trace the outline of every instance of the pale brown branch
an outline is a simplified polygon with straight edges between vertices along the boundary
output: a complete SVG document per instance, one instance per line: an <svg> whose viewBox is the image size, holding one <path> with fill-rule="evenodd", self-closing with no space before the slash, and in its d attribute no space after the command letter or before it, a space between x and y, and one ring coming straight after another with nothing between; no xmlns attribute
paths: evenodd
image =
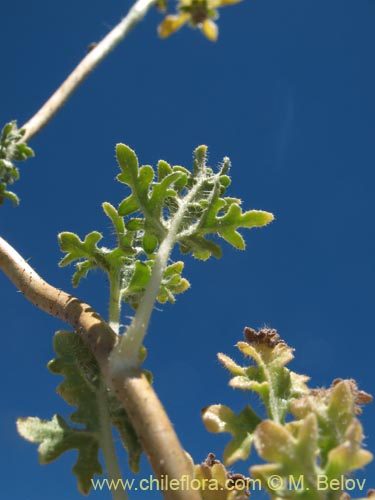
<svg viewBox="0 0 375 500"><path fill-rule="evenodd" d="M123 377L112 377L111 384L117 396L124 406L128 414L151 464L156 477L164 479L164 484L173 478L182 481L184 477L192 478L193 471L191 463L188 459L186 453L182 450L177 436L171 427L170 421L159 399L143 373L135 369ZM193 490L187 490L185 485L185 490L179 489L175 491L163 491L164 499L173 500L201 500L200 494Z"/></svg>
<svg viewBox="0 0 375 500"><path fill-rule="evenodd" d="M102 39L82 60L62 84L35 115L21 127L26 132L21 140L27 142L41 130L53 117L85 79L100 63L125 37L131 30L144 16L151 7L155 4L157 0L137 0L131 8L125 18Z"/></svg>
<svg viewBox="0 0 375 500"><path fill-rule="evenodd" d="M47 313L63 320L74 328L94 354L105 378L114 390L130 418L155 473L156 477L181 480L185 476L191 477L192 472L190 463L181 445L166 413L154 390L140 370L135 370L113 374L108 373L108 356L117 342L118 337L104 320L87 304L61 290L56 288L44 281L9 243L0 237L0 268L29 301ZM176 491L163 491L164 498L168 500L200 500L200 495L197 491L180 489Z"/></svg>
<svg viewBox="0 0 375 500"><path fill-rule="evenodd" d="M0 267L8 277L30 302L47 313L63 320L72 326L82 337L84 341L93 352L101 367L106 368L108 356L116 342L117 337L107 323L92 308L75 297L52 286L42 279L11 245L0 237Z"/></svg>

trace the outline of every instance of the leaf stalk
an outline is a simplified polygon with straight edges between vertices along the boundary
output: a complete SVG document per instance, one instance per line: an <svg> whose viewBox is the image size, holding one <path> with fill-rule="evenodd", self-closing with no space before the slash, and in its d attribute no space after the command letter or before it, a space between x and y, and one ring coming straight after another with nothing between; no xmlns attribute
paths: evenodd
<svg viewBox="0 0 375 500"><path fill-rule="evenodd" d="M100 421L100 435L99 439L108 476L110 481L113 480L116 484L116 481L122 478L122 473L119 464L113 438L112 429L108 408L107 397L106 399L107 390L106 386L102 383L100 389L97 400L98 404ZM112 500L127 500L128 498L126 493L122 488L111 488Z"/></svg>

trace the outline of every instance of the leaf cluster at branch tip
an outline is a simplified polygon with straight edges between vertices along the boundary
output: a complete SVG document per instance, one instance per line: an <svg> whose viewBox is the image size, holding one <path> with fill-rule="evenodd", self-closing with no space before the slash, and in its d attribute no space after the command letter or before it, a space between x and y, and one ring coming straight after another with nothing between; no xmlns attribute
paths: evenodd
<svg viewBox="0 0 375 500"><path fill-rule="evenodd" d="M229 159L225 158L217 173L206 165L207 147L199 146L194 153L193 172L181 166L172 166L163 160L159 161L155 169L149 165L140 166L135 152L126 145L119 144L116 149L117 159L120 169L117 179L129 188L130 192L119 204L117 208L107 202L103 203L104 212L111 222L117 239L117 247L109 249L98 245L102 238L102 234L96 231L91 232L82 241L75 233L66 232L59 234L59 243L62 251L66 253L59 265L64 266L76 262L76 271L73 277L73 285L77 286L79 282L92 269L99 268L108 274L110 280L115 279L120 283L122 299L136 309L150 279L154 259L161 243L168 236L173 218L182 205L184 205L184 215L174 239L183 254L190 254L199 259L205 260L212 256L221 257L221 246L209 236L221 237L237 249L245 249L245 242L238 230L242 228L261 227L274 219L271 213L255 210L243 212L241 208L241 200L224 195L231 181L228 173L230 165ZM162 303L168 301L173 303L176 295L186 290L189 286L188 281L182 277L183 262L175 262L166 268L157 300ZM197 190L189 202L185 202L193 188Z"/></svg>
<svg viewBox="0 0 375 500"><path fill-rule="evenodd" d="M245 342L239 342L237 346L241 353L253 360L250 366L240 366L225 354L219 354L219 359L233 376L230 382L232 387L256 392L263 402L266 410L266 418L262 418L248 406L237 415L229 408L221 404L211 405L203 410L203 420L208 430L215 433L228 432L234 437L224 450L224 463L229 465L240 459L248 459L252 444L261 458L268 463L252 466L250 470L251 478L260 482L274 500L282 498L314 500L322 498L318 489L320 477L329 482L337 481L372 461L372 454L362 447L364 438L361 424L356 416L361 412L360 406L372 400L371 396L358 388L354 380L336 379L329 389L309 389L306 384L309 378L290 371L286 366L293 358L292 350L279 336L276 330L264 328L257 332L250 328L245 328ZM289 490L290 478L300 485L294 490ZM277 489L273 487L273 477L280 478ZM291 418L286 420L288 413Z"/></svg>
<svg viewBox="0 0 375 500"><path fill-rule="evenodd" d="M23 130L18 129L16 122L14 121L8 123L3 127L0 138L0 205L3 204L6 198L12 200L14 205L19 205L19 197L13 192L8 190L8 186L13 184L17 180L19 179L19 171L14 162L26 160L27 158L35 156L33 150L24 143L21 140L24 134Z"/></svg>

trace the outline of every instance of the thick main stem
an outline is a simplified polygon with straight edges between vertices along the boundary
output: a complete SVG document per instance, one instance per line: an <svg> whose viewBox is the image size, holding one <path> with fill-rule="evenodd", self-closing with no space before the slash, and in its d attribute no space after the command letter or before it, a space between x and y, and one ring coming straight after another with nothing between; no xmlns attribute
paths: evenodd
<svg viewBox="0 0 375 500"><path fill-rule="evenodd" d="M26 131L21 141L28 141L40 131L52 118L85 79L99 64L125 37L138 22L141 21L149 9L155 4L157 0L138 0L131 8L125 18L93 48L77 66L62 84L35 115L21 127Z"/></svg>
<svg viewBox="0 0 375 500"><path fill-rule="evenodd" d="M140 369L129 369L122 378L115 374L110 382L118 398L122 401L136 431L141 443L147 454L148 458L157 477L163 479L164 484L170 484L173 479L180 487L161 492L166 500L201 500L200 492L189 488L189 482L192 478L193 474L192 464L185 453L180 453L181 447L177 436L172 428L168 417L160 401Z"/></svg>
<svg viewBox="0 0 375 500"><path fill-rule="evenodd" d="M17 288L35 305L47 313L64 320L74 328L89 348L97 360L104 378L108 378L108 358L118 338L106 322L87 304L45 282L18 253L4 240L0 237L0 267ZM112 384L121 403L128 413L137 432L154 471L159 480L161 472L171 478L180 479L191 474L191 466L168 418L157 396L145 377L138 370L113 377ZM192 490L166 491L163 496L168 500L199 500L200 496L198 492Z"/></svg>

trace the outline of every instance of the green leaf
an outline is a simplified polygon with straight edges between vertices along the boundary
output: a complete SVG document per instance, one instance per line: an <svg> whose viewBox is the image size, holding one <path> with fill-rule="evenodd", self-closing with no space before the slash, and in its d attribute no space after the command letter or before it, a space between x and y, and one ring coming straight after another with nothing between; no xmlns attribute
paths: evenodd
<svg viewBox="0 0 375 500"><path fill-rule="evenodd" d="M22 161L34 156L34 151L24 143L21 143L17 144L16 149L14 153L14 160L18 161Z"/></svg>
<svg viewBox="0 0 375 500"><path fill-rule="evenodd" d="M293 415L298 419L303 419L312 412L316 415L319 427L319 443L322 466L326 466L331 451L335 449L340 449L341 444L347 440L347 434L353 423L357 414L361 411L357 405L356 400L360 392L354 380L343 380L337 379L329 389L320 389L306 394L291 402L290 409Z"/></svg>
<svg viewBox="0 0 375 500"><path fill-rule="evenodd" d="M157 300L161 303L169 302L174 303L175 301L175 295L180 294L184 292L190 287L190 283L186 279L181 277L182 272L184 267L184 264L181 260L167 267L164 272L159 295L157 296Z"/></svg>
<svg viewBox="0 0 375 500"><path fill-rule="evenodd" d="M252 358L254 363L247 367L241 367L237 365L229 357L219 354L219 359L234 376L230 382L230 386L243 390L250 390L256 392L262 399L269 417L279 422L284 422L289 406L294 399L308 392L306 384L307 377L295 374L285 367L293 358L293 350L281 340L276 330L268 329L262 329L257 332L250 328L245 328L245 335L247 342L239 342L237 346L243 355Z"/></svg>
<svg viewBox="0 0 375 500"><path fill-rule="evenodd" d="M208 149L206 145L199 145L194 151L193 173L196 176L200 175L205 169L206 168L207 150Z"/></svg>
<svg viewBox="0 0 375 500"><path fill-rule="evenodd" d="M124 217L129 215L135 212L139 209L139 204L135 196L131 195L130 195L120 203L118 210L118 214Z"/></svg>
<svg viewBox="0 0 375 500"><path fill-rule="evenodd" d="M243 238L237 229L242 227L246 228L261 227L273 221L273 215L267 212L254 210L243 213L239 205L241 200L236 200L230 199L229 205L224 215L219 214L227 204L227 200L223 198L215 198L212 202L206 213L202 218L203 222L200 226L200 232L203 234L216 233L237 249L245 250L245 243Z"/></svg>
<svg viewBox="0 0 375 500"><path fill-rule="evenodd" d="M110 276L121 275L121 270L126 266L133 262L135 250L132 246L133 242L133 235L127 232L115 209L109 204L103 204L107 215L111 218L116 230L119 247L111 250L105 247L98 247L97 244L102 239L102 235L95 231L88 234L83 241L74 233L66 232L58 234L58 240L61 250L67 254L60 262L59 266L63 267L77 261L75 265L76 269L72 280L73 286L78 286L81 279L87 276L88 271L99 267Z"/></svg>
<svg viewBox="0 0 375 500"><path fill-rule="evenodd" d="M154 214L150 202L150 193L152 189L154 175L154 171L152 167L148 165L144 165L139 168L138 159L133 150L123 144L118 144L116 148L117 158L120 167L122 171L117 177L118 180L126 184L131 188L132 192L131 196L126 198L119 206L119 215L129 214L139 209L143 214L147 227L157 236L164 235L165 231L163 224L158 218L158 214ZM139 227L128 221L126 224L127 229L137 231L143 227L144 223Z"/></svg>
<svg viewBox="0 0 375 500"><path fill-rule="evenodd" d="M73 469L78 481L78 488L81 493L87 495L91 488L91 480L95 474L103 474L102 468L97 458L98 454L98 444L97 439L94 435L82 430L70 427L60 415L54 415L50 421L40 419L36 417L23 418L17 419L17 430L22 437L31 442L40 444L38 449L40 464L47 464L53 461L67 451L74 449L78 449L78 457Z"/></svg>
<svg viewBox="0 0 375 500"><path fill-rule="evenodd" d="M212 405L202 410L202 415L203 421L208 431L215 433L229 432L233 436L233 440L227 445L224 451L224 463L229 466L239 459L246 460L250 453L251 446L254 436L254 432L256 428L261 421L260 417L252 410L250 406L246 406L242 412L237 415L229 408L223 405Z"/></svg>
<svg viewBox="0 0 375 500"><path fill-rule="evenodd" d="M224 239L230 244L236 248L240 250L244 250L245 248L245 242L242 236L236 231L232 229L221 229L219 235Z"/></svg>
<svg viewBox="0 0 375 500"><path fill-rule="evenodd" d="M147 255L148 253L149 255L154 253L157 247L158 243L158 239L153 235L146 232L145 233L143 237L143 248Z"/></svg>
<svg viewBox="0 0 375 500"><path fill-rule="evenodd" d="M14 207L18 205L20 201L18 196L13 192L5 189L5 185L0 185L0 205L2 204L5 198L6 198L10 199L13 203Z"/></svg>
<svg viewBox="0 0 375 500"><path fill-rule="evenodd" d="M126 229L130 231L139 231L143 229L144 225L144 219L142 218L133 218L126 222Z"/></svg>
<svg viewBox="0 0 375 500"><path fill-rule="evenodd" d="M330 420L330 421L335 423L336 433L342 436L342 435L346 433L349 426L351 424L356 412L355 392L353 389L352 381L346 380L342 380L333 386L330 392L328 401L327 402L327 416Z"/></svg>
<svg viewBox="0 0 375 500"><path fill-rule="evenodd" d="M127 146L123 144L118 144L116 147L116 154L118 162L122 172L117 177L118 181L125 183L131 187L134 186L138 176L138 159L135 153L132 149Z"/></svg>
<svg viewBox="0 0 375 500"><path fill-rule="evenodd" d="M179 261L172 264L167 267L164 273L164 278L169 278L177 274L180 276L184 268L184 262L180 261Z"/></svg>
<svg viewBox="0 0 375 500"><path fill-rule="evenodd" d="M138 176L136 182L138 196L143 200L147 200L149 191L150 190L152 181L154 177L154 171L152 167L148 165L143 165L139 170Z"/></svg>
<svg viewBox="0 0 375 500"><path fill-rule="evenodd" d="M208 235L218 235L238 249L245 249L244 239L238 231L242 227L248 228L264 226L273 220L272 214L261 211L242 212L239 199L222 197L230 183L228 173L230 164L229 159L225 158L219 173L214 173L212 169L206 166L207 146L199 146L194 152L193 173L180 166L171 167L166 161L159 161L158 166L157 182L153 182L154 172L150 166L138 167L138 160L133 150L124 145L117 145L117 158L122 172L118 177L121 182L125 182L133 192L119 204L118 214L125 217L136 211L141 211L145 220L145 224L137 223L133 220L126 223L127 228L134 231L139 231L143 228L145 232L157 238L160 243L165 236L168 224L165 218L168 213L173 216L199 178L200 188L191 202L186 205L186 214L177 237L182 253L191 253L197 258L205 260L212 255L220 258L221 252L220 246L205 237ZM146 244L150 241L145 236L144 240ZM148 247L145 253L150 253Z"/></svg>
<svg viewBox="0 0 375 500"><path fill-rule="evenodd" d="M274 216L271 213L259 210L253 210L245 212L242 216L242 221L243 227L247 228L258 227L262 227L268 224L274 220Z"/></svg>
<svg viewBox="0 0 375 500"><path fill-rule="evenodd" d="M187 290L190 286L189 282L184 278L180 277L184 267L183 262L176 262L165 269L157 298L158 303L175 302L175 295L182 293ZM136 261L134 268L133 273L128 285L123 290L123 300L130 303L132 308L137 309L151 276L153 261L148 261L144 262Z"/></svg>
<svg viewBox="0 0 375 500"><path fill-rule="evenodd" d="M89 258L95 261L99 251L97 244L102 238L102 236L98 231L93 231L87 235L83 242L75 233L67 232L63 232L58 235L58 240L61 250L67 254L59 263L60 267L63 267L75 261L76 260Z"/></svg>
<svg viewBox="0 0 375 500"><path fill-rule="evenodd" d="M65 378L58 387L57 391L69 405L78 407L70 417L71 422L82 425L81 429L68 425L62 417L56 416L50 422L37 419L27 419L21 423L21 435L32 441L41 443L39 450L41 463L48 463L67 451L74 448L78 450L78 459L73 471L78 479L78 486L81 492L87 494L91 487L91 478L96 474L103 474L98 458L100 424L98 408L97 395L100 389L100 373L95 359L76 333L64 331L58 331L54 338L54 349L58 357L47 364L49 369L53 373L61 375Z"/></svg>
<svg viewBox="0 0 375 500"><path fill-rule="evenodd" d="M176 196L176 192L170 187L182 179L186 179L186 175L179 172L174 172L164 177L160 183L154 183L150 197L150 201L149 208L153 213L159 217L163 216L162 215L162 210L164 201L167 196Z"/></svg>
<svg viewBox="0 0 375 500"><path fill-rule="evenodd" d="M108 202L103 203L103 209L113 225L117 238L117 244L113 249L98 245L103 235L95 230L82 240L74 233L61 233L59 240L61 248L66 254L59 265L75 263L76 269L73 279L74 286L94 268L99 268L108 274L111 290L118 290L123 299L137 310L148 285L154 262L158 262L156 254L169 237L168 248L178 243L182 254L191 254L196 258L205 260L213 256L220 258L222 254L219 238L224 239L237 249L245 249L245 240L240 232L241 228L259 227L271 221L274 217L267 212L257 211L242 212L239 198L224 196L230 184L229 170L230 162L226 157L216 172L207 165L207 146L200 146L194 151L193 172L180 165L172 166L160 159L157 166L157 175L151 165L140 165L135 152L123 143L116 146L117 160L121 171L117 180L127 185L130 190L117 208ZM189 283L178 271L168 276L163 274L157 298L160 303L175 302L176 295L188 289Z"/></svg>
<svg viewBox="0 0 375 500"><path fill-rule="evenodd" d="M76 333L62 330L55 333L53 344L57 357L48 363L48 369L55 374L62 375L64 379L57 388L57 392L68 404L77 408L70 418L72 422L85 425L90 430L97 429L99 425L99 416L97 410L97 400L96 395L100 388L100 372L96 360L80 338Z"/></svg>
<svg viewBox="0 0 375 500"><path fill-rule="evenodd" d="M222 353L218 353L218 358L220 362L224 365L226 369L230 371L230 373L237 376L240 375L245 375L246 373L246 368L244 368L238 365L228 356Z"/></svg>
<svg viewBox="0 0 375 500"><path fill-rule="evenodd" d="M110 203L106 202L104 202L102 206L105 213L110 219L116 232L118 239L119 245L121 241L126 232L124 221L122 216L119 215L117 210Z"/></svg>
<svg viewBox="0 0 375 500"><path fill-rule="evenodd" d="M57 355L55 359L49 362L48 367L51 372L65 377L56 390L68 404L77 408L70 416L71 423L77 424L81 427L75 427L69 424L59 415L55 415L51 421L41 420L35 417L18 420L18 430L23 437L34 443L40 443L39 454L41 463L48 463L57 458L66 451L73 449L78 449L78 459L73 471L78 479L78 487L82 493L87 494L92 486L91 479L94 475L103 473L98 458L101 440L102 426L109 424L101 420L102 411L100 405L106 405L110 421L118 431L123 444L129 455L129 465L133 471L138 471L140 455L142 450L130 421L125 411L112 393L105 389L100 370L94 357L78 335L74 332L60 331L55 334L54 341L54 349Z"/></svg>
<svg viewBox="0 0 375 500"><path fill-rule="evenodd" d="M149 265L143 262L137 261L135 264L134 272L127 288L126 289L125 293L133 294L144 290L148 283L150 279L151 275L151 269Z"/></svg>
<svg viewBox="0 0 375 500"><path fill-rule="evenodd" d="M182 254L186 254L191 253L196 258L203 261L208 259L212 255L217 258L221 258L222 254L222 250L220 246L216 243L210 240L203 237L197 236L191 236L183 239L180 243L180 249Z"/></svg>
<svg viewBox="0 0 375 500"><path fill-rule="evenodd" d="M368 451L360 448L364 438L361 424L357 419L353 419L345 434L345 438L341 444L329 452L328 457L328 462L325 471L326 474L329 479L333 479L346 474L354 470L362 468L373 460L373 455Z"/></svg>
<svg viewBox="0 0 375 500"><path fill-rule="evenodd" d="M132 472L137 473L140 471L140 460L142 452L142 448L136 433L126 412L114 396L109 396L109 406L110 416L112 424L116 429L121 439L123 445L128 454L128 460L129 466Z"/></svg>
<svg viewBox="0 0 375 500"><path fill-rule="evenodd" d="M252 477L262 481L262 485L268 490L273 498L285 497L289 488L290 478L296 479L304 477L300 489L296 490L302 498L317 498L314 494L318 484L317 475L322 472L316 464L318 453L318 428L315 414L311 414L296 425L294 423L283 425L270 420L266 420L259 424L254 434L254 445L260 457L272 463L261 465L257 465L250 468ZM269 480L276 475L280 480L277 484L277 489L271 487L276 484ZM310 490L312 497L307 496Z"/></svg>
<svg viewBox="0 0 375 500"><path fill-rule="evenodd" d="M159 160L158 164L157 165L157 172L158 182L160 182L167 176L172 173L172 168L167 162L163 160Z"/></svg>
<svg viewBox="0 0 375 500"><path fill-rule="evenodd" d="M261 421L259 417L251 423L237 420L242 414L237 417L231 409L222 405L214 405L203 410L203 421L210 432L231 432L234 438L225 451L225 461L230 464L237 458L247 458L249 442L253 442L260 458L269 463L250 467L251 477L267 490L273 500L284 498L316 499L321 496L319 477L323 476L329 481L336 480L335 485L341 484L340 480L355 470L364 467L373 459L372 454L363 448L363 433L361 425L355 417L360 411L359 405L372 401L371 395L359 390L354 380L336 379L330 388L309 390L306 384L308 377L291 372L286 366L293 358L293 351L280 337L276 330L264 328L258 331L246 327L245 332L246 342L239 342L237 346L243 355L251 358L252 363L249 367L239 365L229 357L220 353L219 359L233 376L229 384L236 388L255 391L264 402L269 418ZM291 412L295 419L286 421L286 412ZM299 487L295 490L289 488L293 484Z"/></svg>
<svg viewBox="0 0 375 500"><path fill-rule="evenodd" d="M15 206L19 204L19 200L16 194L8 190L8 186L12 185L15 181L19 179L19 171L14 162L26 160L28 158L35 156L33 150L21 141L24 134L24 130L19 130L15 120L6 124L3 128L0 137L0 206L7 199L11 200Z"/></svg>
<svg viewBox="0 0 375 500"><path fill-rule="evenodd" d="M296 441L292 434L282 425L270 420L264 420L258 427L255 434L255 445L261 458L271 462L288 462L294 460Z"/></svg>
<svg viewBox="0 0 375 500"><path fill-rule="evenodd" d="M97 247L97 243L102 239L102 235L98 231L93 231L87 235L83 242L75 233L65 232L58 234L58 240L61 250L66 253L65 257L60 261L59 266L62 267L66 266L78 260L79 261L76 265L76 271L72 279L73 286L78 286L80 279L87 276L88 271L98 267L108 273L110 272L110 264L108 260L109 257L107 248L104 251Z"/></svg>
<svg viewBox="0 0 375 500"><path fill-rule="evenodd" d="M76 263L75 268L76 266L76 270L72 277L72 283L73 287L77 288L79 284L81 279L86 278L89 271L94 269L97 267L96 263L87 260L80 262Z"/></svg>

